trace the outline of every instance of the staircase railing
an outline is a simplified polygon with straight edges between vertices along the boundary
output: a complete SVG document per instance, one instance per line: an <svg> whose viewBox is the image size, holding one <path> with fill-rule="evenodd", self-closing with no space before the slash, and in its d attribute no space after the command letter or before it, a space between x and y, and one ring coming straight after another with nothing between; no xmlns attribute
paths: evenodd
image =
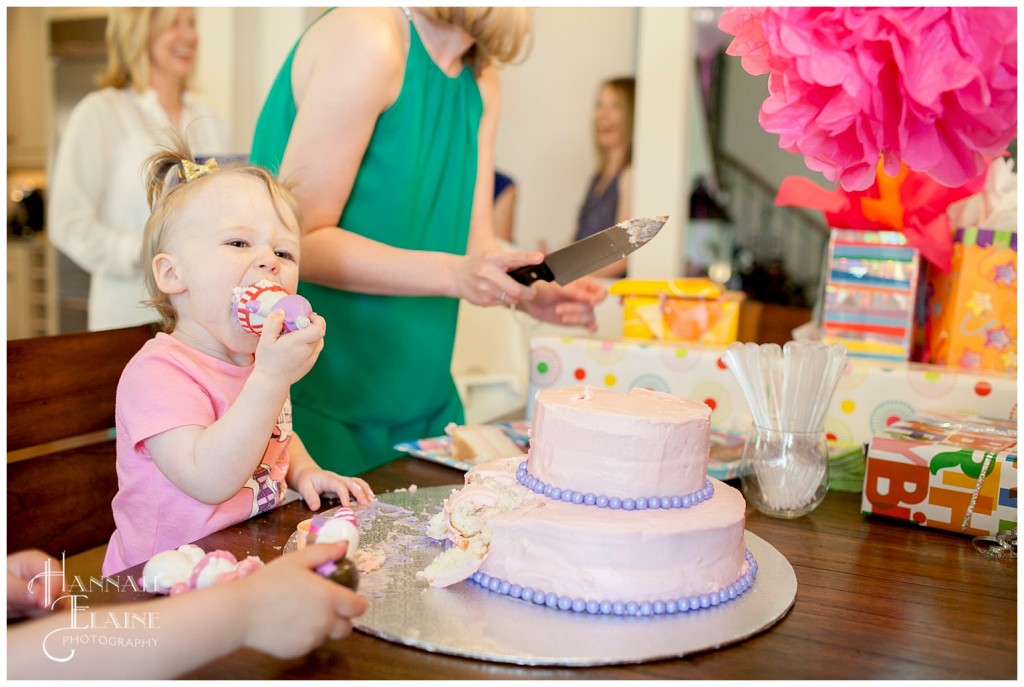
<svg viewBox="0 0 1024 687"><path fill-rule="evenodd" d="M736 246L748 249L756 262L764 264L780 262L788 278L802 287L809 305L816 305L819 297L830 230L822 217L802 208L790 207L776 207L774 202L777 189L746 164L719 149L716 153L717 167L734 231Z"/></svg>

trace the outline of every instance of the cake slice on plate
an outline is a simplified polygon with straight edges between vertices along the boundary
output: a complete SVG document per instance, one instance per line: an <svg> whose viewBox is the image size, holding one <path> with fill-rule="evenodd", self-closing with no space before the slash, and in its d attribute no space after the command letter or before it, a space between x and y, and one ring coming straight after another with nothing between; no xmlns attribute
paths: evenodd
<svg viewBox="0 0 1024 687"><path fill-rule="evenodd" d="M495 459L522 455L524 450L511 440L501 428L493 425L457 425L451 422L446 428L446 433L451 439L451 454L454 459L475 462L483 462Z"/></svg>

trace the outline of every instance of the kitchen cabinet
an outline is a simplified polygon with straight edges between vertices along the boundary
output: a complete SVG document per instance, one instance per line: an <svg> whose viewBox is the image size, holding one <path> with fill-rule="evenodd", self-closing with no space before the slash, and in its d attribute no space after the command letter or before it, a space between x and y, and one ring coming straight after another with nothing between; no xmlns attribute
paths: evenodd
<svg viewBox="0 0 1024 687"><path fill-rule="evenodd" d="M47 53L48 37L48 8L32 7L7 9L7 127L7 164L9 168L42 168L46 166L49 145L51 102L50 73Z"/></svg>
<svg viewBox="0 0 1024 687"><path fill-rule="evenodd" d="M93 35L95 20L105 20L107 8L85 7L10 7L7 11L7 169L44 168L48 165L53 140L54 124L54 61L62 58L51 55L51 33L55 27L73 31L73 25L87 25ZM90 35L89 49L94 50L98 44L101 68L105 58L101 25L98 36ZM64 43L75 45L74 35ZM85 76L91 81L91 72Z"/></svg>
<svg viewBox="0 0 1024 687"><path fill-rule="evenodd" d="M7 245L7 339L16 339L57 334L58 330L56 287L56 252L42 232L28 237L8 237Z"/></svg>

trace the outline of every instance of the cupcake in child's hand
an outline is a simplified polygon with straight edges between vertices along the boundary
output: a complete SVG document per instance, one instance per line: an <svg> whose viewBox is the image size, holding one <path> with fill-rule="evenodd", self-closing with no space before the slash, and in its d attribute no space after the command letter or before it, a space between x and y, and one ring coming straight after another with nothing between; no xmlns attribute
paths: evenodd
<svg viewBox="0 0 1024 687"><path fill-rule="evenodd" d="M316 569L318 573L354 590L358 587L358 572L351 558L358 548L360 537L355 513L349 508L341 507L331 515L317 515L300 523L297 527L296 543L300 549L308 544L319 543L334 543L342 541L349 542L345 557L333 562L325 563Z"/></svg>
<svg viewBox="0 0 1024 687"><path fill-rule="evenodd" d="M354 554L359 545L360 537L356 516L351 509L343 507L331 515L317 515L298 524L296 540L299 549L310 543L335 543L343 540L349 542L348 555Z"/></svg>
<svg viewBox="0 0 1024 687"><path fill-rule="evenodd" d="M273 312L283 311L285 315L283 332L292 332L309 326L312 309L308 300L297 294L289 294L280 284L264 279L244 289L235 288L232 300L232 307L239 323L245 331L255 335L260 335L265 321Z"/></svg>

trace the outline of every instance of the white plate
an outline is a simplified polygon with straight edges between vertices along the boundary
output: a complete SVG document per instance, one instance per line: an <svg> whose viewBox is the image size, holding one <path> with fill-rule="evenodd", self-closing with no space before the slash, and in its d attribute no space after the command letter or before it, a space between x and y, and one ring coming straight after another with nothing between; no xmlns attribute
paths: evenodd
<svg viewBox="0 0 1024 687"><path fill-rule="evenodd" d="M411 456L466 471L479 464L475 461L456 460L451 454L451 441L449 436L440 436L421 439L415 441L396 444L393 449L408 453ZM491 423L502 429L510 439L520 447L525 454L529 446L529 424L521 421Z"/></svg>

